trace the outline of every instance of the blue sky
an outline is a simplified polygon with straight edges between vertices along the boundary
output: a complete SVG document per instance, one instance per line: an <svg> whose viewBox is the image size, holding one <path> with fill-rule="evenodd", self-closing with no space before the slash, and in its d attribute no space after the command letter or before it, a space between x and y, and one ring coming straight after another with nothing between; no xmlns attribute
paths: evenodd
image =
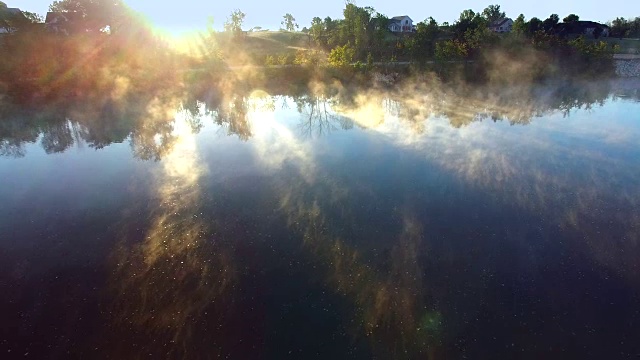
<svg viewBox="0 0 640 360"><path fill-rule="evenodd" d="M221 28L227 16L237 7L246 13L244 29L256 26L274 30L279 28L284 13L292 13L301 27L308 26L313 16L340 18L345 0L323 0L319 1L297 0L229 0L225 1L213 0L184 0L172 2L148 0L124 0L128 5L145 15L155 25L169 31L182 32L206 27L208 15L214 17L214 27ZM508 16L515 18L522 12L528 18L535 16L543 19L556 12L562 18L570 13L576 13L583 19L604 22L619 16L628 17L640 16L640 0L611 0L603 1L585 0L581 1L535 0L506 0L493 2L489 0L451 0L437 1L415 0L396 1L386 0L356 0L357 6L372 6L378 11L389 16L408 15L416 22L421 21L430 16L434 17L438 22L453 22L465 8L480 11L490 4L499 3ZM46 13L51 0L2 0L10 7L15 7L42 14Z"/></svg>

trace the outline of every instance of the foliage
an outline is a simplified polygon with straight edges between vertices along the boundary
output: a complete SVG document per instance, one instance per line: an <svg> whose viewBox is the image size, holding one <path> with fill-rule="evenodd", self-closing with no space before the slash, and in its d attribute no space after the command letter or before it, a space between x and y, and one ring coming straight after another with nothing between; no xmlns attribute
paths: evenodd
<svg viewBox="0 0 640 360"><path fill-rule="evenodd" d="M484 9L482 15L487 21L490 24L495 21L500 20L505 18L506 16L505 12L501 12L500 5L489 5L488 7Z"/></svg>
<svg viewBox="0 0 640 360"><path fill-rule="evenodd" d="M390 21L388 17L383 14L376 12L375 17L374 15L370 21L368 29L371 33L370 38L370 43L368 47L367 58L370 54L373 58L375 56L379 58L383 57L388 47L387 42L387 37L389 33L388 28Z"/></svg>
<svg viewBox="0 0 640 360"><path fill-rule="evenodd" d="M344 22L342 28L342 43L349 43L354 45L354 51L361 56L366 47L367 47L370 33L370 24L374 10L371 8L363 8L356 6L353 2L348 1L343 12L344 16Z"/></svg>
<svg viewBox="0 0 640 360"><path fill-rule="evenodd" d="M527 33L528 28L527 25L524 14L520 14L516 19L512 27L512 30L515 34L520 35Z"/></svg>
<svg viewBox="0 0 640 360"><path fill-rule="evenodd" d="M199 34L199 39L198 46L199 54L205 62L206 65L209 69L222 67L223 61L220 49L220 45L217 40L217 32L213 29L214 21L213 17L208 17L206 32Z"/></svg>
<svg viewBox="0 0 640 360"><path fill-rule="evenodd" d="M294 64L299 65L306 66L315 67L319 66L322 62L325 56L321 52L313 50L297 50L294 60Z"/></svg>
<svg viewBox="0 0 640 360"><path fill-rule="evenodd" d="M640 17L636 17L635 19L627 19L620 17L618 17L609 24L611 28L610 36L614 37L621 38L627 37L636 38L640 37Z"/></svg>
<svg viewBox="0 0 640 360"><path fill-rule="evenodd" d="M27 11L23 11L24 16L32 23L44 23L45 19L40 15L39 14Z"/></svg>
<svg viewBox="0 0 640 360"><path fill-rule="evenodd" d="M377 60L410 60L421 62L434 58L441 62L471 59L480 69L493 54L507 52L514 58L534 54L560 62L588 63L588 59L602 59L605 64L614 48L580 39L568 41L559 31L559 16L553 13L544 21L534 17L527 22L523 14L517 17L513 26L514 35L496 34L487 29L490 22L507 16L498 5L490 5L480 13L465 9L453 25L438 22L431 17L416 24L416 33L399 36L388 31L389 18L370 7L359 7L353 0L347 0L343 9L343 19L313 17L307 34L278 32L249 34L240 40L234 36L241 33L245 14L236 8L224 24L225 34L214 31L212 19L196 45L199 51L192 60L199 70L205 69L211 73L225 68L225 63L233 64L253 61L270 65L300 65L294 69L306 72L327 62L334 68L350 68L354 61L360 69L370 69ZM11 45L1 49L13 55L0 61L3 84L10 84L23 78L38 78L43 84L69 73L80 76L76 69L85 69L87 78L94 72L79 65L74 67L72 61L97 61L96 69L102 69L100 61L111 64L109 56L119 56L118 60L129 59L118 65L128 68L150 70L145 63L146 58L157 68L167 69L157 63L154 57L157 52L162 59L167 53L166 46L152 36L129 11L122 0L59 0L52 3L50 9L55 11L80 13L85 30L99 30L109 26L116 35L124 35L108 39L97 31L79 31L59 45L48 35L44 54L52 59L63 58L56 64L38 55L29 58L25 49L36 55L39 50L37 36L19 37L24 43L22 50L14 38L6 41ZM631 36L640 32L640 18L631 19L617 18L611 24L612 36ZM289 31L295 31L298 27L294 17L288 13L283 16L282 26ZM36 14L25 12L29 24L43 20ZM95 60L95 53L88 57L86 49L91 49L107 58ZM572 23L580 18L572 13L563 20ZM0 2L0 20L6 21L1 12L7 6ZM126 24L131 27L125 32L116 30ZM18 67L18 59L22 59L22 68ZM150 72L145 72L145 76L153 77ZM294 71L289 67L282 72ZM125 49L127 45L138 49ZM271 36L282 37L275 41ZM525 48L518 53L517 47ZM120 49L117 43L124 43Z"/></svg>
<svg viewBox="0 0 640 360"><path fill-rule="evenodd" d="M268 66L272 66L277 65L276 59L275 59L273 55L267 55L264 62L264 65Z"/></svg>
<svg viewBox="0 0 640 360"><path fill-rule="evenodd" d="M349 66L352 62L355 55L355 50L348 44L336 47L330 52L328 60L330 65L334 67L344 67Z"/></svg>
<svg viewBox="0 0 640 360"><path fill-rule="evenodd" d="M283 16L283 20L281 23L282 27L283 25L284 30L292 32L296 30L299 26L296 22L295 18L289 13L288 13Z"/></svg>
<svg viewBox="0 0 640 360"><path fill-rule="evenodd" d="M343 10L344 19L340 20L334 20L328 17L323 20L318 17L313 18L309 32L310 35L316 45L328 51L338 46L342 46L349 44L355 53L354 58L360 60L365 60L366 56L370 53L375 57L381 58L391 50L387 39L390 35L388 28L389 20L385 15L377 12L372 7L357 7L353 1L347 1Z"/></svg>
<svg viewBox="0 0 640 360"><path fill-rule="evenodd" d="M9 29L13 29L17 31L28 30L34 26L31 26L35 23L42 22L42 17L37 14L24 11L21 13L25 16L20 16L14 13L9 12L7 7L5 3L0 2L0 27Z"/></svg>
<svg viewBox="0 0 640 360"><path fill-rule="evenodd" d="M436 59L440 61L457 60L462 60L467 57L468 53L467 45L463 42L458 40L448 40L446 41L442 41L437 43L435 53Z"/></svg>
<svg viewBox="0 0 640 360"><path fill-rule="evenodd" d="M3 39L2 50L11 53L11 57L0 57L0 83L11 83L11 96L24 96L44 98L63 93L71 97L83 95L88 90L102 91L119 79L126 78L127 83L141 91L148 88L165 86L167 82L175 81L176 56L161 39L156 38L149 29L142 26L131 24L127 35L84 32L67 36L59 36L46 32L22 31Z"/></svg>
<svg viewBox="0 0 640 360"><path fill-rule="evenodd" d="M428 58L432 58L435 54L435 48L436 42L442 31L441 30L436 20L431 17L417 24L416 27L416 34L406 43L414 59L423 60Z"/></svg>
<svg viewBox="0 0 640 360"><path fill-rule="evenodd" d="M613 54L615 52L615 48L609 47L607 43L603 41L593 42L587 41L581 36L577 38L568 42L569 47L570 46L580 54L589 59L598 58L610 58Z"/></svg>
<svg viewBox="0 0 640 360"><path fill-rule="evenodd" d="M544 31L549 32L559 23L559 16L556 14L551 14L548 18L544 20L542 24L542 29L543 27Z"/></svg>
<svg viewBox="0 0 640 360"><path fill-rule="evenodd" d="M463 40L468 30L474 30L480 28L486 28L488 24L486 19L480 14L476 14L473 10L469 9L465 10L461 13L459 18L453 26L454 34L455 38L459 40Z"/></svg>
<svg viewBox="0 0 640 360"><path fill-rule="evenodd" d="M314 17L311 22L311 26L309 29L309 33L314 42L318 43L316 44L321 44L322 39L324 35L325 27L323 21L320 17Z"/></svg>
<svg viewBox="0 0 640 360"><path fill-rule="evenodd" d="M291 54L282 54L278 56L278 64L281 65L290 65L294 64L294 62L295 56Z"/></svg>
<svg viewBox="0 0 640 360"><path fill-rule="evenodd" d="M108 1L94 0L55 0L49 7L49 12L73 12L78 13L82 16L84 25L87 29L91 30L98 31L108 26L111 32L114 33L129 19L128 9L122 0L112 0Z"/></svg>
<svg viewBox="0 0 640 360"><path fill-rule="evenodd" d="M563 19L563 22L566 23L576 22L580 20L579 16L575 14L571 14L569 15Z"/></svg>
<svg viewBox="0 0 640 360"><path fill-rule="evenodd" d="M539 31L540 30L542 30L542 26L543 22L538 18L534 16L527 24L527 33L528 35L532 35Z"/></svg>
<svg viewBox="0 0 640 360"><path fill-rule="evenodd" d="M466 55L473 57L477 55L485 48L491 47L496 44L499 40L498 35L485 27L478 27L480 28L470 29L466 31L464 38L468 54Z"/></svg>
<svg viewBox="0 0 640 360"><path fill-rule="evenodd" d="M244 21L246 14L236 8L231 14L224 23L224 27L225 31L234 33L238 33L242 32L242 25Z"/></svg>

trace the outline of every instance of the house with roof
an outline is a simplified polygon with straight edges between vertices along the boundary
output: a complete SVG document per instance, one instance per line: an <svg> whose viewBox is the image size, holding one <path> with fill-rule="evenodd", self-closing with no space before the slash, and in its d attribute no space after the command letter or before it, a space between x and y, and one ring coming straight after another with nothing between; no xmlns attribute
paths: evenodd
<svg viewBox="0 0 640 360"><path fill-rule="evenodd" d="M560 23L555 25L553 30L557 35L562 37L567 36L578 36L583 35L592 38L609 37L610 31L610 26L591 21L574 21L572 22L564 23Z"/></svg>
<svg viewBox="0 0 640 360"><path fill-rule="evenodd" d="M390 19L388 24L388 28L391 32L396 33L410 33L415 31L415 27L413 24L413 20L409 16L403 15L405 16L396 16Z"/></svg>
<svg viewBox="0 0 640 360"><path fill-rule="evenodd" d="M17 31L16 24L23 24L29 21L23 13L19 8L2 8L0 11L0 34L9 34L13 33Z"/></svg>
<svg viewBox="0 0 640 360"><path fill-rule="evenodd" d="M512 29L514 22L511 18L503 18L493 22L489 25L489 29L494 32L499 33L507 33L512 31Z"/></svg>

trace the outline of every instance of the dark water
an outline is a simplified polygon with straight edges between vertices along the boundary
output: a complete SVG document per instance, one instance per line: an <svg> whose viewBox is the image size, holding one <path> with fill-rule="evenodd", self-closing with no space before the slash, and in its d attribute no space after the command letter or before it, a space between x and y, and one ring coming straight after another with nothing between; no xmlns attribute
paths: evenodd
<svg viewBox="0 0 640 360"><path fill-rule="evenodd" d="M98 99L94 102L29 108L24 106L5 107L0 130L0 358L66 359L89 358L371 359L592 358L619 359L640 357L640 85L599 83L557 88L410 92L391 96L381 92L268 95L264 92L218 95L205 92L187 99L155 97L126 102Z"/></svg>

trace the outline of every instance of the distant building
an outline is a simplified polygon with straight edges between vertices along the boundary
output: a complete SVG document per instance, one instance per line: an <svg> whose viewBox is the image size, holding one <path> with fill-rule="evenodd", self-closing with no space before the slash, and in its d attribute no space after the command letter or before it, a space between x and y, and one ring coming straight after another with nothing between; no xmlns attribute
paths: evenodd
<svg viewBox="0 0 640 360"><path fill-rule="evenodd" d="M589 37L596 38L605 37L609 37L610 31L610 27L606 25L591 21L573 21L575 22L564 23L560 23L554 26L554 31L557 35L562 36L576 36L583 35Z"/></svg>
<svg viewBox="0 0 640 360"><path fill-rule="evenodd" d="M23 13L19 8L6 8L1 10L3 14L0 14L0 34L7 34L14 33L17 29L14 24L28 22L28 20Z"/></svg>
<svg viewBox="0 0 640 360"><path fill-rule="evenodd" d="M394 17L389 20L388 28L391 32L398 33L410 33L415 31L415 28L413 24L413 20L408 16L398 16Z"/></svg>
<svg viewBox="0 0 640 360"><path fill-rule="evenodd" d="M490 30L497 33L507 33L512 31L512 29L514 22L511 18L505 18L494 21L489 26Z"/></svg>

